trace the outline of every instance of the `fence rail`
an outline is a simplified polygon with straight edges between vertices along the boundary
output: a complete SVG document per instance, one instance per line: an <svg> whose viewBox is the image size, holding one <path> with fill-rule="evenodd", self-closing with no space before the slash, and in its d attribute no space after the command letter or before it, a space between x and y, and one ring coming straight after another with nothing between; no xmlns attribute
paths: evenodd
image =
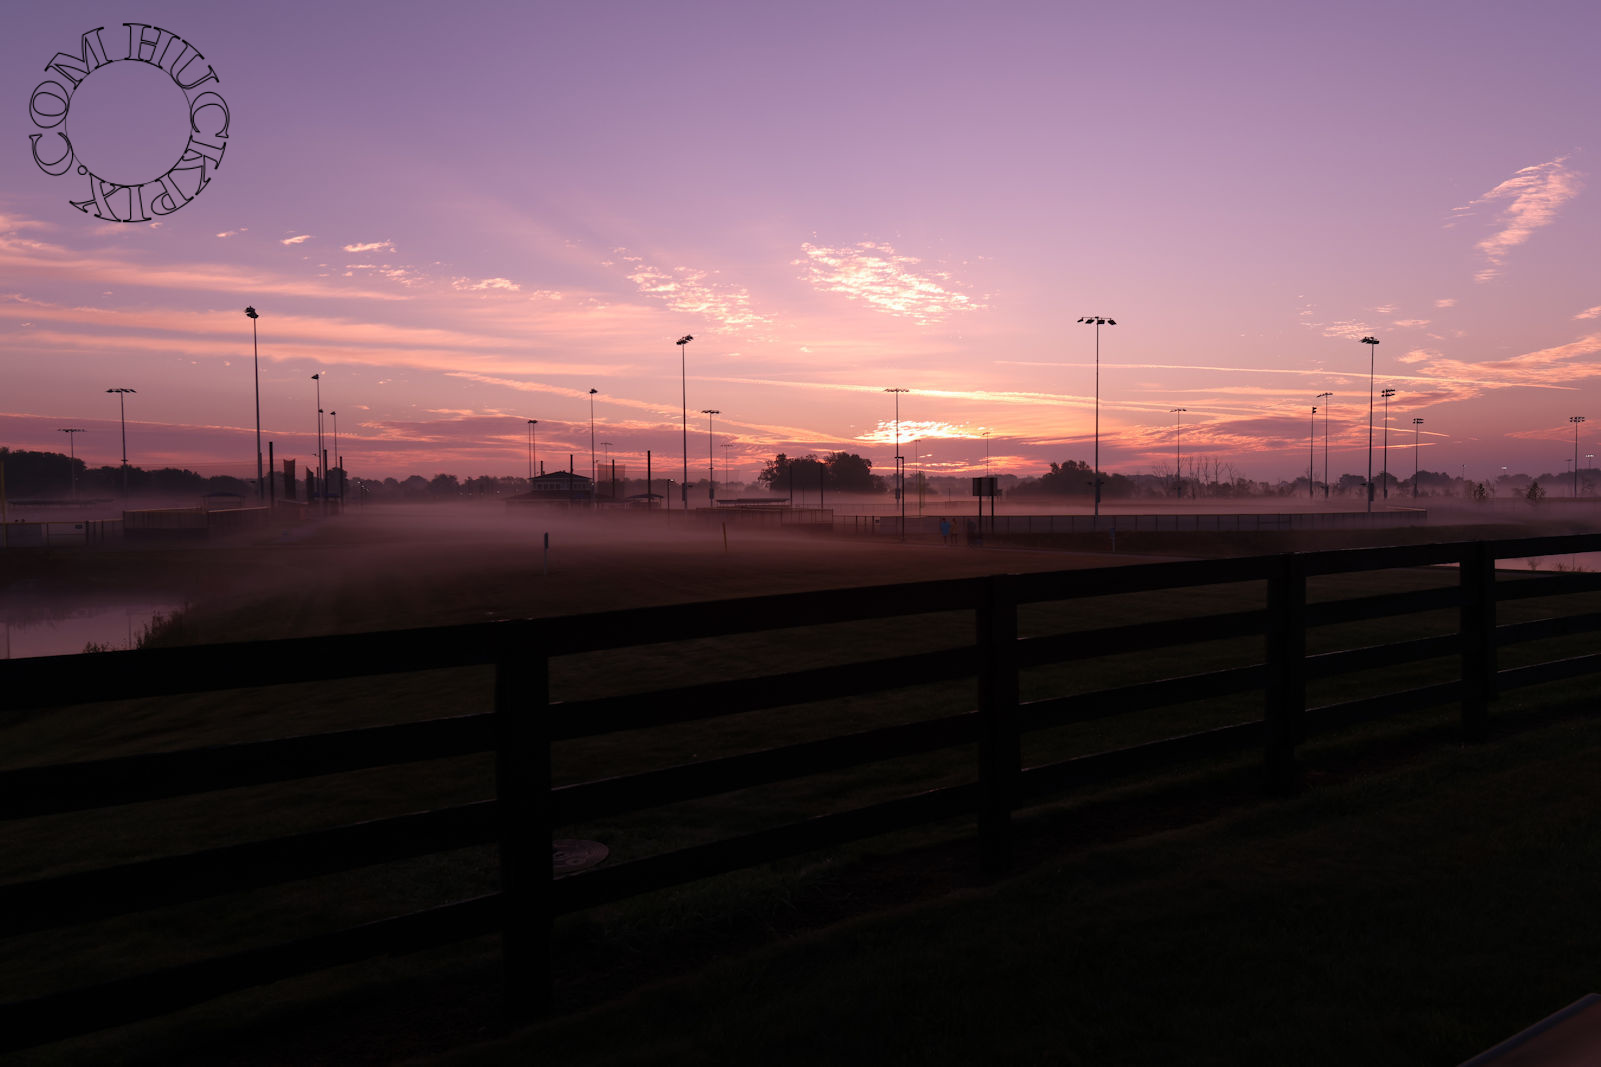
<svg viewBox="0 0 1601 1067"><path fill-rule="evenodd" d="M551 925L557 915L816 849L965 814L976 817L983 862L1006 866L1013 811L1071 789L1225 754L1259 752L1270 785L1281 790L1295 782L1295 747L1308 737L1410 708L1459 703L1465 737L1483 739L1495 692L1601 671L1601 652L1496 669L1498 648L1601 631L1601 610L1496 625L1496 602L1596 593L1601 576L1577 573L1496 579L1497 560L1601 550L1601 534L1564 537L1355 550L924 582L528 620L204 647L114 652L0 662L0 714L142 697L227 691L274 663L273 683L312 682L472 665L494 668L493 704L474 714L305 736L0 771L0 820L22 820L469 754L494 756L494 799L0 885L0 936L13 937L479 844L498 847L500 891L363 925L0 1005L0 1051L27 1047L181 1008L223 993L369 956L498 931L507 965L508 1004L531 1013L548 1004ZM975 752L969 780L553 879L547 849L557 827L892 758L955 749ZM974 638L958 646L631 694L551 703L551 659L676 641L940 612L965 612ZM565 741L904 687L907 678L943 684L971 678L975 700L969 710L560 786L552 784L552 748ZM1035 732L1152 708L1257 693L1262 711L1242 721L1112 750L1026 766L1021 742ZM1019 615L1032 604L1250 582L1264 590L1262 608L1022 636ZM1019 695L1023 672L1086 659L1261 636L1260 661L1028 700ZM1454 632L1308 655L1308 629L1423 612L1455 612ZM1455 658L1454 678L1308 707L1307 683L1364 670ZM1443 565L1457 568L1451 587L1309 603L1309 578Z"/></svg>

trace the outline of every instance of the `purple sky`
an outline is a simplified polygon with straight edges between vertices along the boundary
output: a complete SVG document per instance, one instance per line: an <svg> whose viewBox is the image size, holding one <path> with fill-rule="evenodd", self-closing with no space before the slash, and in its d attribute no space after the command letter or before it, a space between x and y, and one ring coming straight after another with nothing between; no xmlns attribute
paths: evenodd
<svg viewBox="0 0 1601 1067"><path fill-rule="evenodd" d="M128 387L129 462L254 476L255 416L247 303L260 309L261 425L280 455L311 461L318 373L352 475L526 474L528 418L547 466L588 465L591 387L598 439L636 475L653 448L658 473L682 465L679 353L672 341L686 332L690 475L706 470L708 407L736 478L749 478L773 452L847 449L891 469L897 386L911 468L958 474L985 460L1022 475L1093 454L1095 337L1080 315L1117 318L1101 335L1101 463L1129 474L1171 469L1178 406L1185 449L1270 481L1305 473L1313 398L1331 391L1331 470L1366 469L1369 334L1378 337L1376 390L1391 386L1391 471L1411 475L1414 416L1425 469L1559 471L1575 449L1569 415L1585 415L1579 454L1600 453L1601 219L1594 179L1600 11L1593 3L1221 4L282 3L34 4L17 12L4 39L6 150L0 154L0 445L65 451L65 426L91 466L119 459L116 387ZM88 179L45 175L31 160L29 98L51 58L98 25L113 59L124 54L129 18L168 28L202 51L233 116L224 162L203 194L156 224L110 224L77 212ZM81 158L101 168L161 169L184 146L183 93L153 67L112 62L82 81L66 120Z"/></svg>

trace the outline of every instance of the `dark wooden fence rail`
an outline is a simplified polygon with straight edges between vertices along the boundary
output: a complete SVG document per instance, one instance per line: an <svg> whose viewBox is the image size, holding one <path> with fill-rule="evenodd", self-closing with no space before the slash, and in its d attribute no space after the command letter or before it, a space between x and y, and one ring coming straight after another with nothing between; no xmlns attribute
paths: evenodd
<svg viewBox="0 0 1601 1067"><path fill-rule="evenodd" d="M537 1012L548 1002L551 923L560 914L851 840L960 815L975 815L984 863L1005 867L1013 811L1063 790L1221 753L1260 752L1271 787L1286 788L1295 780L1295 746L1313 733L1420 706L1459 703L1465 736L1482 740L1495 691L1601 671L1601 652L1498 671L1495 651L1510 644L1601 630L1601 611L1496 626L1497 601L1601 591L1601 574L1564 573L1496 582L1496 560L1601 551L1601 534L1544 538L1170 563L783 595L565 617L230 645L105 653L0 662L0 712L234 688L272 662L275 683L306 682L462 666L494 667L493 709L483 713L302 737L0 771L0 819L23 819L474 753L494 753L497 796L490 800L0 886L0 936L13 936L474 845L498 845L501 891L334 932L0 1005L0 1050L20 1049L178 1009L228 992L357 960L500 932L510 1006ZM561 825L952 746L972 746L977 770L972 781L553 879L547 848ZM971 613L974 639L955 648L564 704L550 701L550 658L669 641L950 611ZM551 748L558 741L896 688L917 682L974 679L975 710L614 778L552 787ZM1020 741L1026 732L1205 698L1254 694L1262 700L1260 716L1206 731L1025 768ZM1256 635L1265 638L1261 663L1026 702L1018 696L1021 670L1093 657ZM1262 609L1019 637L1019 608L1027 604L1242 582L1266 583ZM1460 660L1455 680L1308 709L1308 680L1450 656ZM1313 627L1447 608L1458 611L1457 632L1308 656L1306 634ZM1309 603L1308 580L1319 576L1435 565L1457 566L1457 587Z"/></svg>

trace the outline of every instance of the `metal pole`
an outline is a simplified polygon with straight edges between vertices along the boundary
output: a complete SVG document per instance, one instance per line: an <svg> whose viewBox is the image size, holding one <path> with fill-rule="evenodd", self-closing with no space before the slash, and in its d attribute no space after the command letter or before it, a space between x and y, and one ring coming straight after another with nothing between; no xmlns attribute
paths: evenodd
<svg viewBox="0 0 1601 1067"><path fill-rule="evenodd" d="M1387 460L1388 438L1388 403L1390 398L1395 395L1396 390L1392 388L1387 388L1380 393L1384 399L1384 426L1383 449L1383 473L1381 477L1384 499L1388 499L1388 471Z"/></svg>
<svg viewBox="0 0 1601 1067"><path fill-rule="evenodd" d="M265 483L262 465L262 442L260 408L259 373L259 350L257 340L257 324L258 314L252 306L247 306L244 313L252 320L253 362L255 384L255 403L258 481L258 501L265 497Z"/></svg>
<svg viewBox="0 0 1601 1067"><path fill-rule="evenodd" d="M1311 409L1309 436L1309 498L1315 498L1315 489L1316 485L1315 474L1315 418L1318 408L1314 405Z"/></svg>
<svg viewBox="0 0 1601 1067"><path fill-rule="evenodd" d="M1330 405L1328 401L1332 398L1332 392L1326 392L1319 395L1319 399L1324 400L1325 430L1325 450L1324 479L1325 499L1329 499L1330 487L1328 479L1328 449L1329 429L1328 422Z"/></svg>
<svg viewBox="0 0 1601 1067"><path fill-rule="evenodd" d="M702 409L702 413L708 414L708 438L709 504L714 505L715 501L715 443L713 431L713 420L715 415L721 412L717 409Z"/></svg>
<svg viewBox="0 0 1601 1067"><path fill-rule="evenodd" d="M694 337L686 334L674 343L679 346L681 354L681 415L683 466L683 480L681 484L681 497L683 508L687 511L687 459L688 455L687 436L687 379L686 346Z"/></svg>
<svg viewBox="0 0 1601 1067"><path fill-rule="evenodd" d="M1425 420L1420 417L1414 417L1412 421L1414 428L1414 452L1415 462L1413 496L1417 498L1419 494L1418 480L1419 476L1419 428Z"/></svg>
<svg viewBox="0 0 1601 1067"><path fill-rule="evenodd" d="M1579 446L1578 441L1579 425L1587 419L1583 416L1572 416L1569 421L1574 425L1574 447L1573 494L1574 500L1578 499L1578 469Z"/></svg>
<svg viewBox="0 0 1601 1067"><path fill-rule="evenodd" d="M1362 337L1361 342L1369 346L1370 354L1370 405L1367 450L1366 510L1370 513L1374 496L1371 469L1374 405L1374 378L1376 346L1380 343L1373 336Z"/></svg>
<svg viewBox="0 0 1601 1067"><path fill-rule="evenodd" d="M1171 409L1176 416L1176 449L1175 468L1176 498L1182 499L1182 478L1181 451L1182 433L1181 422L1182 414L1188 409L1180 408Z"/></svg>
<svg viewBox="0 0 1601 1067"><path fill-rule="evenodd" d="M74 435L82 432L86 432L84 428L61 428L60 431L69 436L69 471L70 493L72 501L76 504L76 476Z"/></svg>
<svg viewBox="0 0 1601 1067"><path fill-rule="evenodd" d="M121 426L122 466L122 495L126 499L128 492L128 469L126 437L125 395L137 391L130 388L111 388L106 390L109 393L116 393L119 397L119 410Z"/></svg>
<svg viewBox="0 0 1601 1067"><path fill-rule="evenodd" d="M1095 315L1081 317L1077 322L1094 325L1095 331L1095 384L1094 427L1094 477L1093 494L1095 523L1098 527L1102 480L1099 465L1099 330L1101 325L1117 325L1116 321L1108 317Z"/></svg>
<svg viewBox="0 0 1601 1067"><path fill-rule="evenodd" d="M599 390L592 388L589 390L590 408L591 454L591 484L592 504L597 503L596 485L595 448L594 405L594 397Z"/></svg>
<svg viewBox="0 0 1601 1067"><path fill-rule="evenodd" d="M322 416L323 412L320 401L320 372L311 376L316 383L316 404L317 408L316 429L316 463L318 477L323 485L323 489L319 494L319 508L321 499L325 496L326 472L323 468L325 464L322 437Z"/></svg>

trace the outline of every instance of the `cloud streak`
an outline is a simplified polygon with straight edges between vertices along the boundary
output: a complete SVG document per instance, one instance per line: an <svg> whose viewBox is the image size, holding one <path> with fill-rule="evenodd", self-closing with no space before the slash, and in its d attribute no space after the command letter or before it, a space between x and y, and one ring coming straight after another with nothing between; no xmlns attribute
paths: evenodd
<svg viewBox="0 0 1601 1067"><path fill-rule="evenodd" d="M1496 220L1499 229L1475 245L1485 264L1475 275L1476 282L1488 282L1502 275L1507 258L1512 250L1528 241L1534 232L1553 223L1564 205L1578 195L1583 186L1579 174L1566 165L1566 157L1526 167L1473 201L1454 209L1450 223L1474 214L1476 208L1506 201Z"/></svg>
<svg viewBox="0 0 1601 1067"><path fill-rule="evenodd" d="M802 243L803 257L792 262L802 268L802 278L820 292L838 293L889 314L910 319L920 325L936 325L954 314L985 309L985 303L956 289L950 273L917 269L921 262L918 258L899 254L891 245L868 241L852 247L826 247Z"/></svg>
<svg viewBox="0 0 1601 1067"><path fill-rule="evenodd" d="M748 332L769 330L773 324L772 318L755 310L751 294L743 287L715 280L715 272L680 266L665 269L646 263L642 257L628 254L625 250L619 249L615 252L626 265L627 276L641 294L663 303L673 311L711 321L726 330Z"/></svg>

